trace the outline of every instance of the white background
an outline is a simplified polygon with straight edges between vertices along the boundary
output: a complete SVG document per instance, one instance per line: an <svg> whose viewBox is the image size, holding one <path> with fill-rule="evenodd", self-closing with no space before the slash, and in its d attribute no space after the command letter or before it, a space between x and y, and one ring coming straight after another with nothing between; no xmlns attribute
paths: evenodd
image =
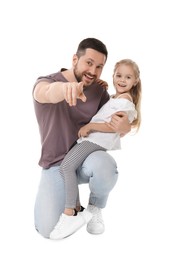
<svg viewBox="0 0 176 260"><path fill-rule="evenodd" d="M175 86L176 79L175 70L176 52L175 25L175 0L159 1L124 0L120 1L93 1L63 0L65 1L44 0L38 1L2 0L0 4L0 71L1 75L0 92L0 151L1 165L0 172L0 259L44 259L89 259L148 260L162 259L167 260L176 260L176 214L175 210L176 188L175 152L176 142L175 135L176 131L175 122ZM122 139L122 151L113 152L113 156L117 161L120 174L118 182L111 194L106 208L103 212L106 226L106 232L99 236L93 236L87 233L84 228L66 240L53 242L43 238L35 231L33 223L33 209L41 170L38 164L40 152L40 139L34 113L32 98L32 87L37 77L58 71L62 67L71 68L72 56L75 52L78 44L81 40L88 37L97 37L106 44L109 51L109 57L101 77L110 84L109 91L113 94L112 79L112 73L115 62L122 58L130 58L136 61L140 68L143 88L142 109L142 125L138 134L134 136L128 135ZM81 189L82 202L86 206L88 197L88 188L85 184Z"/></svg>

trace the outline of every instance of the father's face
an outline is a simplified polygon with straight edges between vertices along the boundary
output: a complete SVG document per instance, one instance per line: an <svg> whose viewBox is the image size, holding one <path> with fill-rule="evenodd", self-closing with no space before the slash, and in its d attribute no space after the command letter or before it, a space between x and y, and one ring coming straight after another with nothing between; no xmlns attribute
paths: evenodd
<svg viewBox="0 0 176 260"><path fill-rule="evenodd" d="M88 48L83 56L82 56L78 59L77 55L74 55L73 60L73 70L76 78L78 82L81 82L81 80L84 84L84 86L88 86L92 84L96 79L100 78L102 71L106 61L106 56L103 54L93 49L90 49Z"/></svg>

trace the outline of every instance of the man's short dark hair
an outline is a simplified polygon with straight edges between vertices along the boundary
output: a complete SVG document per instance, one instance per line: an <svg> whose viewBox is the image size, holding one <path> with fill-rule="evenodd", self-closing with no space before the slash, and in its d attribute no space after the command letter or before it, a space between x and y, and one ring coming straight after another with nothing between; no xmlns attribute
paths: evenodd
<svg viewBox="0 0 176 260"><path fill-rule="evenodd" d="M83 40L79 43L78 48L76 53L78 57L82 56L88 48L93 49L105 55L107 61L108 53L108 52L105 44L99 40L95 38L87 38Z"/></svg>

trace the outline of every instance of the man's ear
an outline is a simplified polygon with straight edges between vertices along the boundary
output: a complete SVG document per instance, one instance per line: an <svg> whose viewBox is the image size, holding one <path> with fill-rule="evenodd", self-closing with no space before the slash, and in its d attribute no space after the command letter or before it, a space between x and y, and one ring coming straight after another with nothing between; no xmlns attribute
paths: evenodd
<svg viewBox="0 0 176 260"><path fill-rule="evenodd" d="M73 67L77 64L78 60L78 57L75 53L73 56L72 63Z"/></svg>

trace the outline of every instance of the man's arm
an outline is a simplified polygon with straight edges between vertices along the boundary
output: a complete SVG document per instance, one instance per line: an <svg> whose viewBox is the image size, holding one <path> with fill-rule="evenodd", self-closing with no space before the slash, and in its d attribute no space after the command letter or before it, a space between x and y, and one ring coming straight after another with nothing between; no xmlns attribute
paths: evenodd
<svg viewBox="0 0 176 260"><path fill-rule="evenodd" d="M128 116L125 112L118 112L114 114L111 119L110 123L108 123L108 126L114 131L119 133L122 138L124 136L131 131L131 125L129 121Z"/></svg>
<svg viewBox="0 0 176 260"><path fill-rule="evenodd" d="M65 99L67 103L71 106L75 106L77 102L77 99L81 99L84 103L86 100L86 98L83 92L83 84L81 81L80 83L74 82L57 82L49 83L45 81L41 81L36 85L33 93L34 97L34 99L40 103L52 103L54 104L62 101Z"/></svg>

